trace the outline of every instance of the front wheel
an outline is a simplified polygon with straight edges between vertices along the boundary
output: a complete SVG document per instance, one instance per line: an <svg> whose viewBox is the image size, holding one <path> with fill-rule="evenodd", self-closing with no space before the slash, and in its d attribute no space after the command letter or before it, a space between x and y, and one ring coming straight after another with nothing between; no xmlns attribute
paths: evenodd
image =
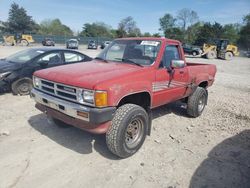
<svg viewBox="0 0 250 188"><path fill-rule="evenodd" d="M225 55L225 60L232 60L233 56L232 52L226 52Z"/></svg>
<svg viewBox="0 0 250 188"><path fill-rule="evenodd" d="M215 59L216 57L216 52L214 51L209 51L206 55L207 59Z"/></svg>
<svg viewBox="0 0 250 188"><path fill-rule="evenodd" d="M33 86L32 84L32 80L28 78L23 78L25 79L20 79L12 83L11 88L14 95L28 95L30 92Z"/></svg>
<svg viewBox="0 0 250 188"><path fill-rule="evenodd" d="M208 95L207 90L201 87L197 87L193 94L188 97L187 108L187 113L192 117L197 117L201 115L204 109L207 102Z"/></svg>
<svg viewBox="0 0 250 188"><path fill-rule="evenodd" d="M133 104L126 104L118 108L112 121L109 129L106 135L106 142L109 149L112 153L122 158L126 158L133 155L139 150L143 143L145 139L147 133L148 121L148 115L146 111L141 107L137 105Z"/></svg>
<svg viewBox="0 0 250 188"><path fill-rule="evenodd" d="M195 51L193 51L192 54L193 56L197 56L199 54Z"/></svg>

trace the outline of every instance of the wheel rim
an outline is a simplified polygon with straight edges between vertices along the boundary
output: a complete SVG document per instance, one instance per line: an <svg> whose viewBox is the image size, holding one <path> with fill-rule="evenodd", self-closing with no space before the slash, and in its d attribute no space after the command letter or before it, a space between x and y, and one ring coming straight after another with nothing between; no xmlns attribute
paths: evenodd
<svg viewBox="0 0 250 188"><path fill-rule="evenodd" d="M141 119L139 118L135 118L137 119L132 120L128 126L127 127L125 135L125 142L128 148L133 148L137 146L140 142L143 136L143 123Z"/></svg>
<svg viewBox="0 0 250 188"><path fill-rule="evenodd" d="M202 98L201 96L198 102L198 110L200 114L203 110L205 106L205 99L206 101L205 95L202 95Z"/></svg>
<svg viewBox="0 0 250 188"><path fill-rule="evenodd" d="M26 83L22 83L24 84L21 84L18 88L19 93L21 94L25 94L29 93L30 88L30 84Z"/></svg>
<svg viewBox="0 0 250 188"><path fill-rule="evenodd" d="M193 56L196 56L196 52L193 52Z"/></svg>

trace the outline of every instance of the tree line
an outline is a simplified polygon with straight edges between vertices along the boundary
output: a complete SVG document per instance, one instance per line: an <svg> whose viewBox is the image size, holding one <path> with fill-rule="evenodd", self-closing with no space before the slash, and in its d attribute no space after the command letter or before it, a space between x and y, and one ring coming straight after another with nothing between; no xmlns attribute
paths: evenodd
<svg viewBox="0 0 250 188"><path fill-rule="evenodd" d="M176 16L166 13L163 17L159 18L159 26L160 24L159 32L163 33L165 37L182 41L183 42L197 45L201 45L205 42L209 42L210 40L222 38L227 39L234 44L238 44L241 48L250 49L250 13L243 17L243 23L230 24L222 25L216 22L214 23L200 21L197 12L185 8L178 11ZM32 17L28 15L26 10L15 3L12 3L9 11L8 20L5 22L0 22L0 31L7 33L33 33L45 35L60 35L71 36L74 34L71 28L61 23L60 19L46 19L39 24L34 21ZM120 21L118 24L117 29L114 29L109 25L103 22L85 23L82 28L82 30L75 35L86 37L105 37L110 38L133 37L138 37L143 36L148 37L152 36L157 37L161 37L160 33L156 33L152 34L148 32L142 33L135 20L130 15Z"/></svg>

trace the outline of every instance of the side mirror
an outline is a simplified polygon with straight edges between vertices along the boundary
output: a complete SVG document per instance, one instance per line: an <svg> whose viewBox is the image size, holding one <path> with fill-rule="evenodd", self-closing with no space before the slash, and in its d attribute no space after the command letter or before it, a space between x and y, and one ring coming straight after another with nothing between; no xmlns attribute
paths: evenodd
<svg viewBox="0 0 250 188"><path fill-rule="evenodd" d="M171 67L174 68L182 68L186 65L185 64L184 60L172 60L171 63Z"/></svg>

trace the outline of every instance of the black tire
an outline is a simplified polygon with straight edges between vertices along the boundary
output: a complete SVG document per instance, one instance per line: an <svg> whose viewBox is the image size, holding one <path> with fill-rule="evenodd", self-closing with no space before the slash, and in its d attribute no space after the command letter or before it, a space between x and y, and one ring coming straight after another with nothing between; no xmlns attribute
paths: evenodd
<svg viewBox="0 0 250 188"><path fill-rule="evenodd" d="M148 115L146 111L141 107L137 105L133 104L126 104L118 108L112 121L109 129L106 134L106 143L110 151L121 158L126 158L133 155L139 150L143 143L145 139L147 133L148 127Z"/></svg>
<svg viewBox="0 0 250 188"><path fill-rule="evenodd" d="M206 55L207 59L215 59L216 57L216 52L214 51L209 51Z"/></svg>
<svg viewBox="0 0 250 188"><path fill-rule="evenodd" d="M11 84L12 93L15 95L28 95L30 92L33 86L32 81L30 78L22 78L24 79L20 79L16 81Z"/></svg>
<svg viewBox="0 0 250 188"><path fill-rule="evenodd" d="M225 55L225 60L232 60L233 56L233 53L231 52L226 52Z"/></svg>
<svg viewBox="0 0 250 188"><path fill-rule="evenodd" d="M187 106L187 114L192 117L197 117L201 115L204 109L206 104L207 104L207 100L208 96L207 90L201 87L197 87L193 94L188 97Z"/></svg>
<svg viewBox="0 0 250 188"><path fill-rule="evenodd" d="M51 117L51 119L54 123L55 124L59 127L62 128L68 128L71 126L69 125L66 123L65 123L62 121L58 119Z"/></svg>
<svg viewBox="0 0 250 188"><path fill-rule="evenodd" d="M195 51L193 51L192 54L192 56L197 56L199 54Z"/></svg>

